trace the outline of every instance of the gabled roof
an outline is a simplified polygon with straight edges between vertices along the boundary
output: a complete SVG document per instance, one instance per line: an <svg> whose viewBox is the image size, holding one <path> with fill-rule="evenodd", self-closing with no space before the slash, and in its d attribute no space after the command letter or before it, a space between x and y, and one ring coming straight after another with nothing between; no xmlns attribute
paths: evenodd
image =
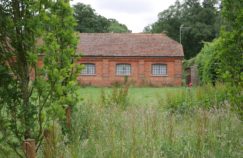
<svg viewBox="0 0 243 158"><path fill-rule="evenodd" d="M80 37L77 49L78 52L85 56L139 56L139 57L143 56L154 57L152 56L161 57L165 56L168 57L183 57L184 55L182 45L176 41L170 38L164 34L154 34L132 33L80 33Z"/></svg>

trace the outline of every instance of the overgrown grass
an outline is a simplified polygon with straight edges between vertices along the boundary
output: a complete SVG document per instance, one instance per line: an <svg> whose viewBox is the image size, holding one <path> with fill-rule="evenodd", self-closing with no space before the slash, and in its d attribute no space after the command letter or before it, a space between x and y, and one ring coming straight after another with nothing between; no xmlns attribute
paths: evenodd
<svg viewBox="0 0 243 158"><path fill-rule="evenodd" d="M124 111L118 107L112 107L106 108L94 105L83 105L74 118L75 129L74 127L72 135L74 141L65 148L64 157L75 157L79 158L84 157L98 157L105 158L110 157L114 158L121 157L169 157L173 158L178 157L216 157L220 158L225 157L238 157L242 156L241 150L242 148L242 127L241 123L234 113L232 113L227 109L217 109L207 110L199 109L194 111L193 115L178 114L170 113L160 110L153 106L137 108L134 107L128 108Z"/></svg>
<svg viewBox="0 0 243 158"><path fill-rule="evenodd" d="M133 88L127 89L124 87L111 89L106 88L102 90L97 88L86 88L79 91L84 95L84 99L77 108L73 110L72 127L68 135L63 135L61 127L56 123L46 134L48 139L44 139L43 143L38 153L38 158L90 158L94 157L103 158L158 158L175 158L179 157L190 158L201 158L205 157L214 158L234 158L242 157L243 139L243 129L242 122L230 108L225 87L222 84L215 87L207 86L191 88Z"/></svg>
<svg viewBox="0 0 243 158"><path fill-rule="evenodd" d="M177 91L185 88L171 87L160 88L142 87L139 88L135 87L130 87L128 93L128 99L131 105L137 105L141 106L152 105L158 105L158 101L166 96L167 93L173 93L177 94ZM99 104L101 101L101 96L103 92L107 95L111 94L114 88L102 88L90 87L86 87L84 88L80 88L79 92L84 99L84 100L86 103Z"/></svg>
<svg viewBox="0 0 243 158"><path fill-rule="evenodd" d="M217 109L222 108L227 105L229 106L228 97L229 97L226 90L226 87L222 85L210 86L212 85L205 85L205 86L194 88L190 88L178 89L176 93L172 93L170 92L166 93L165 98L161 98L159 101L159 105L172 112L181 113L190 113L194 110L200 108L209 110L215 108Z"/></svg>
<svg viewBox="0 0 243 158"><path fill-rule="evenodd" d="M89 158L93 157L106 158L118 158L137 157L139 158L156 157L174 158L178 157L193 158L208 157L212 158L235 157L242 157L242 142L243 131L242 122L238 119L236 114L230 110L230 107L227 102L227 95L224 86L218 84L217 88L208 86L189 89L188 88L156 89L154 90L164 94L150 94L153 100L157 100L158 105L154 102L134 105L130 97L137 94L130 93L138 90L137 96L146 93L143 89L129 89L127 96L121 95L121 97L129 98L126 106L117 106L117 104L123 104L125 100L116 100L124 89L106 90L96 96L95 101L88 99L83 102L74 114L72 128L69 138L70 142L64 145L61 140L57 147L60 151L58 157ZM106 102L101 101L105 94L107 99L112 99L116 95L115 103L110 101ZM141 99L146 101L146 98Z"/></svg>

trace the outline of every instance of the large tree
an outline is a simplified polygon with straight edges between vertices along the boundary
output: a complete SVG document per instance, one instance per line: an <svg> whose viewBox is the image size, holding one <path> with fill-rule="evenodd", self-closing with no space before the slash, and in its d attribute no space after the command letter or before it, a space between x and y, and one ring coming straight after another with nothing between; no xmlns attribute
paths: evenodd
<svg viewBox="0 0 243 158"><path fill-rule="evenodd" d="M62 120L64 113L64 108L68 105L74 105L76 101L75 97L76 69L74 65L74 60L77 39L74 31L75 21L73 17L73 13L68 0L47 1L35 0L2 0L0 4L0 72L0 121L0 138L1 144L5 144L5 147L0 146L0 149L7 151L6 146L11 148L17 153L19 157L25 157L21 149L21 145L23 140L31 138L36 140L37 144L37 150L43 140L44 129L49 127L52 121ZM44 62L43 66L40 61Z"/></svg>
<svg viewBox="0 0 243 158"><path fill-rule="evenodd" d="M204 41L211 41L218 35L220 23L220 16L219 11L217 5L219 0L204 0L202 5L199 0L186 0L182 3L176 1L174 5L171 6L166 10L158 14L158 21L153 24L149 26L145 27L145 32L158 33L164 32L169 36L178 41L182 43L184 48L185 56L188 59L195 56L201 50Z"/></svg>
<svg viewBox="0 0 243 158"><path fill-rule="evenodd" d="M85 32L89 33L94 32L108 32L109 22L105 17L101 16L96 14L94 9L89 5L81 4L83 3L79 3L73 6L74 10L74 16L77 21L77 28L76 26L77 31L81 32Z"/></svg>
<svg viewBox="0 0 243 158"><path fill-rule="evenodd" d="M127 33L132 31L128 29L126 25L122 24L120 24L117 20L113 19L109 19L109 23L108 32L121 33Z"/></svg>
<svg viewBox="0 0 243 158"><path fill-rule="evenodd" d="M76 30L80 32L89 33L99 33L114 32L118 33L127 32L131 32L127 27L126 25L122 24L120 24L117 20L113 19L108 19L102 16L97 14L93 8L89 5L86 5L82 3L77 3L77 4L73 6L74 10L74 16L76 20L78 25L77 24Z"/></svg>
<svg viewBox="0 0 243 158"><path fill-rule="evenodd" d="M221 62L219 70L222 79L227 82L230 90L232 106L236 109L242 121L243 119L243 103L242 105L243 99L242 95L243 89L243 27L242 29L243 23L243 0L232 1L230 0L222 0L223 7L222 14L224 18L225 22L223 27L220 33L220 38L222 39L221 46L221 50L219 54L220 62Z"/></svg>

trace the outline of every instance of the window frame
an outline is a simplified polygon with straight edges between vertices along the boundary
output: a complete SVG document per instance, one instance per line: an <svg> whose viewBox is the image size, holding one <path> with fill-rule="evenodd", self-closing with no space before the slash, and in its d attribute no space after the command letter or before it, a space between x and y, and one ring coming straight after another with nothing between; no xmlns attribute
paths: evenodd
<svg viewBox="0 0 243 158"><path fill-rule="evenodd" d="M132 74L132 65L129 63L117 63L116 66L116 76L131 76ZM128 68L129 71L129 74L122 74L117 72L119 72L118 69L119 66L123 66L121 65L126 66L124 65L129 66L129 70ZM128 70L123 70L123 72L127 71ZM120 72L122 72L121 70Z"/></svg>
<svg viewBox="0 0 243 158"><path fill-rule="evenodd" d="M168 76L168 65L163 63L153 63L155 64L151 64L151 72L152 76L156 76L154 77L159 76ZM154 71L154 66L157 66L155 65L160 66L165 66L165 74L155 74ZM159 70L158 68L158 71L162 71L164 70Z"/></svg>
<svg viewBox="0 0 243 158"><path fill-rule="evenodd" d="M96 64L94 63L83 63L81 64L85 66L83 70L82 68L80 75L85 76L92 76L96 75ZM92 73L87 73L89 71L86 71L86 73L82 72L86 69L86 67L87 65L92 66L93 66L94 70L89 72L94 72Z"/></svg>

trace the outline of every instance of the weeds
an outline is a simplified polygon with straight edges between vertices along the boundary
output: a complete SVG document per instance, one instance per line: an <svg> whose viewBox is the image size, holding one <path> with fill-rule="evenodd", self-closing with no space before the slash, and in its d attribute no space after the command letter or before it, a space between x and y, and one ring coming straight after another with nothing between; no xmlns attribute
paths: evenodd
<svg viewBox="0 0 243 158"><path fill-rule="evenodd" d="M129 84L127 83L123 84L125 85L114 86L112 89L112 92L110 94L104 93L106 92L102 89L100 97L101 101L101 105L105 106L106 107L119 107L124 110L128 105L129 104L128 99Z"/></svg>
<svg viewBox="0 0 243 158"><path fill-rule="evenodd" d="M196 109L201 108L209 110L209 109L214 108L221 108L226 105L223 103L229 99L227 95L226 87L222 85L217 85L214 87L207 85L206 86L194 88L186 88L178 90L177 93L173 92L174 93L167 93L165 99L158 98L160 106L172 112L180 113L182 114L187 113L191 113Z"/></svg>
<svg viewBox="0 0 243 158"><path fill-rule="evenodd" d="M215 110L197 109L192 116L173 113L162 111L153 106L140 108L134 107L127 107L127 109L122 111L117 108L109 108L99 107L102 109L96 109L96 105L89 105L88 109L90 110L89 114L93 121L89 121L88 127L79 127L82 128L89 128L90 133L87 138L74 143L79 147L80 153L79 157L118 157L166 157L170 158L179 157L219 157L237 157L240 153L240 148L241 144L239 140L242 131L241 122L237 119L236 115L230 112L229 109Z"/></svg>
<svg viewBox="0 0 243 158"><path fill-rule="evenodd" d="M202 87L189 89L185 88L178 89L176 94L170 93L165 95L165 99L160 99L160 107L154 104L143 106L131 106L131 100L128 104L124 105L122 99L113 99L122 96L129 96L128 91L124 87L120 87L110 93L103 91L99 103L89 102L82 102L78 109L74 111L70 136L62 136L60 127L55 126L55 145L48 147L43 144L38 154L40 158L50 149L54 150L57 157L64 158L90 158L94 157L103 158L120 158L133 157L144 158L151 157L156 158L163 157L167 158L188 157L193 158L208 157L212 158L233 157L242 157L242 144L243 130L242 123L235 112L230 110L229 106L223 106L227 96L224 92L225 88L220 86L215 88L209 87Z"/></svg>

